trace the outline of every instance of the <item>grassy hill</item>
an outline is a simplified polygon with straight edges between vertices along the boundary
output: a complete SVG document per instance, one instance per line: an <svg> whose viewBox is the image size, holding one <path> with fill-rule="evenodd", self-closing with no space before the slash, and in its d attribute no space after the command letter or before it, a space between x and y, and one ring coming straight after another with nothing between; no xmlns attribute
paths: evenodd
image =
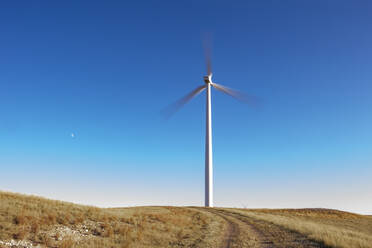
<svg viewBox="0 0 372 248"><path fill-rule="evenodd" d="M18 247L37 245L51 247L190 247L194 246L205 247L206 242L213 244L214 240L208 240L208 235L214 235L207 233L207 227L217 231L224 226L208 226L213 222L211 216L187 208L165 207L141 207L108 209L77 205L70 203L46 199L39 197L4 192L0 192L0 247L12 247L11 240L23 240L28 242L17 243Z"/></svg>
<svg viewBox="0 0 372 248"><path fill-rule="evenodd" d="M202 208L190 207L144 207L122 208L99 208L79 205L32 196L4 192L0 192L0 247L77 247L219 247L223 248L236 247L372 247L372 217L334 210L322 209L295 209L291 210Z"/></svg>

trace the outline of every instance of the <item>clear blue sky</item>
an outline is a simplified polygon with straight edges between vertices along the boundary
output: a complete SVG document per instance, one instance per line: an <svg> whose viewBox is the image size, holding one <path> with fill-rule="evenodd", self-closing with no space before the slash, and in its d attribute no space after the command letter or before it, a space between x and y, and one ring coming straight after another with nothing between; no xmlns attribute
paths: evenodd
<svg viewBox="0 0 372 248"><path fill-rule="evenodd" d="M205 69L201 37L206 32L213 33L213 68L215 81L261 98L260 108L252 108L216 91L212 93L215 184L215 202L217 206L256 207L329 207L365 213L372 213L372 34L372 3L368 1L134 1L59 1L1 1L0 9L0 190L35 194L57 199L102 206L153 205L202 205L204 197L204 168L205 94L201 94L168 121L161 118L160 110L202 83Z"/></svg>

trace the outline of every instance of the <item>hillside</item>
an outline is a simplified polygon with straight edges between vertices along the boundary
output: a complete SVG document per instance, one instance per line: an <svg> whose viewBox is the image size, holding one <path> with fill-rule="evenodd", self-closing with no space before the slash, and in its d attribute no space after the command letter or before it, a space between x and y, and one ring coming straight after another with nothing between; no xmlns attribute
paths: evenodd
<svg viewBox="0 0 372 248"><path fill-rule="evenodd" d="M321 209L294 209L290 210L250 209L199 208L195 207L144 207L122 208L99 208L79 205L32 196L28 196L0 191L0 247L59 247L63 248L72 247L217 247L225 248L236 247L372 247L372 217L354 214L335 210Z"/></svg>

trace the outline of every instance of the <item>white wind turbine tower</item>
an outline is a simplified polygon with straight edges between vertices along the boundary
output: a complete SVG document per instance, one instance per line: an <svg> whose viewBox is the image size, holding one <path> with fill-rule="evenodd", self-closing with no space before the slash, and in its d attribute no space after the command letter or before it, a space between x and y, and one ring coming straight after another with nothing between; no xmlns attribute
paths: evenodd
<svg viewBox="0 0 372 248"><path fill-rule="evenodd" d="M231 96L239 100L246 102L250 102L255 99L248 99L241 93L216 83L212 81L212 75L210 54L209 49L205 49L206 51L206 55L207 75L203 77L205 84L198 87L182 98L170 107L166 109L166 115L169 117L186 103L206 89L206 125L205 148L205 207L213 207L213 167L212 144L212 129L211 106L211 86L218 90Z"/></svg>

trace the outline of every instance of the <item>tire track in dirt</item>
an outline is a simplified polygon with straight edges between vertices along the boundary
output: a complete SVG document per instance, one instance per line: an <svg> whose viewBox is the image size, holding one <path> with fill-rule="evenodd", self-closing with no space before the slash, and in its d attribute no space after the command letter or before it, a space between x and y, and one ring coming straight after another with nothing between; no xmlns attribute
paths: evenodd
<svg viewBox="0 0 372 248"><path fill-rule="evenodd" d="M227 225L228 225L226 231L224 235L224 241L221 245L221 248L231 248L232 246L233 241L237 239L238 238L240 233L239 226L236 222L232 221L224 215L220 213L216 212L212 210L206 210L214 214L219 216L226 221Z"/></svg>
<svg viewBox="0 0 372 248"><path fill-rule="evenodd" d="M229 216L222 212L220 212L214 208L197 208L202 211L208 212L219 217L224 220L227 225L226 232L225 230L223 241L219 247L222 248L229 248L250 247L258 247L256 234L254 230L250 228L247 224L240 220L234 217Z"/></svg>
<svg viewBox="0 0 372 248"><path fill-rule="evenodd" d="M228 224L228 228L225 234L225 242L221 244L221 248L246 247L274 248L298 248L302 247L309 248L323 248L328 247L323 244L310 239L299 233L271 223L266 221L259 220L234 212L226 210L213 208L199 208L219 216L225 220Z"/></svg>

